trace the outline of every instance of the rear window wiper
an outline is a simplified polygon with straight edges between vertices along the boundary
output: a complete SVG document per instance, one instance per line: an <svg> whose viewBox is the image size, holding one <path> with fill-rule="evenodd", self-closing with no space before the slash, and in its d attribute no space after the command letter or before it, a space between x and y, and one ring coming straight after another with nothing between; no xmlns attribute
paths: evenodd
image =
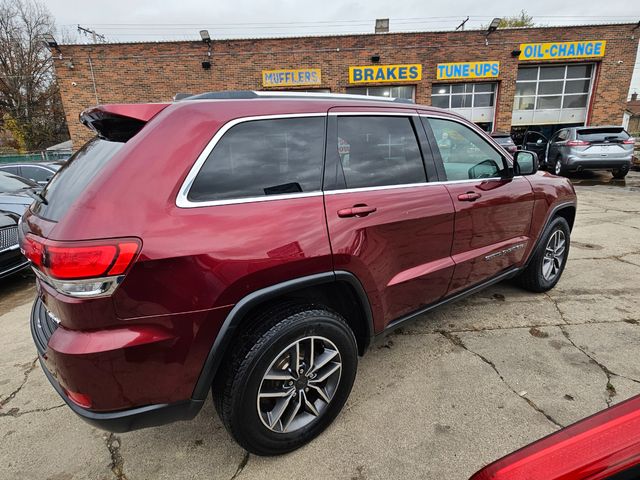
<svg viewBox="0 0 640 480"><path fill-rule="evenodd" d="M29 187L24 190L27 195L28 195L32 198L43 203L43 204L48 205L48 201L46 199L40 192L40 191L36 190L35 187Z"/></svg>

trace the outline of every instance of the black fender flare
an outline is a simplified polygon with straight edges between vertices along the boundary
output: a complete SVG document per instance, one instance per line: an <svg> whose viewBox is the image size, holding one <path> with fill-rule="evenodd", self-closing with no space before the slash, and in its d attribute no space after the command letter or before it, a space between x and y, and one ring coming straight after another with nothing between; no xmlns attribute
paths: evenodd
<svg viewBox="0 0 640 480"><path fill-rule="evenodd" d="M568 207L572 207L577 210L577 202L573 201L565 201L567 202L562 202L555 205L548 211L544 224L540 231L540 234L536 240L534 245L526 261L521 268L523 270L527 267L533 258L539 247L541 243L542 239L542 234L556 215L558 211Z"/></svg>
<svg viewBox="0 0 640 480"><path fill-rule="evenodd" d="M260 289L245 296L235 305L225 319L217 335L206 359L193 391L192 400L199 401L206 399L221 362L230 345L237 328L241 323L245 315L253 308L259 304L287 293L293 292L307 287L336 282L345 282L352 286L361 304L365 319L366 337L364 341L366 350L374 335L373 316L368 298L361 283L353 273L345 271L330 271L297 278Z"/></svg>

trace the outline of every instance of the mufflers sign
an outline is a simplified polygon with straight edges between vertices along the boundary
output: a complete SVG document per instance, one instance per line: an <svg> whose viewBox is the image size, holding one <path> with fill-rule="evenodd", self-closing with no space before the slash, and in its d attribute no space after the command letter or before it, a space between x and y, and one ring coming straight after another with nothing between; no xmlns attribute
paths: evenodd
<svg viewBox="0 0 640 480"><path fill-rule="evenodd" d="M520 44L520 49L519 60L546 60L565 59L596 58L605 56L606 41L602 40L596 40L592 41L558 42Z"/></svg>
<svg viewBox="0 0 640 480"><path fill-rule="evenodd" d="M369 82L377 82L392 83L412 81L420 81L422 78L422 65L418 64L405 64L401 65L358 66L349 66L349 83L353 84Z"/></svg>
<svg viewBox="0 0 640 480"><path fill-rule="evenodd" d="M262 83L263 87L305 86L306 85L321 85L321 69L315 68L311 68L307 69L275 70L262 70Z"/></svg>

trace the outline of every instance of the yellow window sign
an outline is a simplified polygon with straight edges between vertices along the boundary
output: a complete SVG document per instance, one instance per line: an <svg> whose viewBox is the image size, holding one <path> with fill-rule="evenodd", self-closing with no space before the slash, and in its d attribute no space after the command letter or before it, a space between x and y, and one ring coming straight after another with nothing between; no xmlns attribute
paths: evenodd
<svg viewBox="0 0 640 480"><path fill-rule="evenodd" d="M262 85L265 87L277 87L294 86L317 85L321 84L321 69L315 68L311 68L307 69L297 69L275 70L262 70Z"/></svg>
<svg viewBox="0 0 640 480"><path fill-rule="evenodd" d="M410 81L419 81L422 77L422 65L418 64L405 64L401 65L358 66L349 66L349 84L359 83L378 82L392 83Z"/></svg>
<svg viewBox="0 0 640 480"><path fill-rule="evenodd" d="M499 74L500 65L499 61L483 61L479 62L471 62L449 63L438 64L436 68L436 76L438 80L455 79L461 79L488 78L497 77Z"/></svg>
<svg viewBox="0 0 640 480"><path fill-rule="evenodd" d="M520 44L520 51L519 60L543 60L566 59L575 59L584 58L603 57L605 54L606 41L602 40L596 41L558 42Z"/></svg>

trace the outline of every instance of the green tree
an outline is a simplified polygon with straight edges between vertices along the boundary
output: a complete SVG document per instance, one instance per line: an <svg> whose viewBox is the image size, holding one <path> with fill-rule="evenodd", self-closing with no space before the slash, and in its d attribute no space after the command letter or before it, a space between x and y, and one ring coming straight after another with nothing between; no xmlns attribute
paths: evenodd
<svg viewBox="0 0 640 480"><path fill-rule="evenodd" d="M523 8L520 13L516 15L503 18L501 20L498 28L519 27L533 27L536 25L533 19L533 16L529 15Z"/></svg>
<svg viewBox="0 0 640 480"><path fill-rule="evenodd" d="M55 32L55 25L51 15L44 5L37 0L0 0L0 129L12 135L18 148L22 150L33 150L40 149L69 138L59 90L55 80L51 53L43 41L43 34Z"/></svg>

